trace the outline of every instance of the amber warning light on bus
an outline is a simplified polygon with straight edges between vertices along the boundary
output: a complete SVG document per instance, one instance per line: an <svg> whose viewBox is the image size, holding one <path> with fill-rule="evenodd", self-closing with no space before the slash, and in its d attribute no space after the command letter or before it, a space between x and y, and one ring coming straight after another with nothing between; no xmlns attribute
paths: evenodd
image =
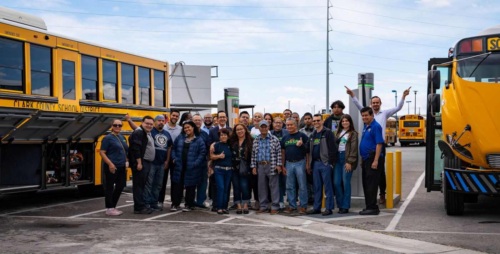
<svg viewBox="0 0 500 254"><path fill-rule="evenodd" d="M471 53L482 52L483 50L483 40L482 38L479 38L475 39L469 39L461 41L459 47L460 53Z"/></svg>

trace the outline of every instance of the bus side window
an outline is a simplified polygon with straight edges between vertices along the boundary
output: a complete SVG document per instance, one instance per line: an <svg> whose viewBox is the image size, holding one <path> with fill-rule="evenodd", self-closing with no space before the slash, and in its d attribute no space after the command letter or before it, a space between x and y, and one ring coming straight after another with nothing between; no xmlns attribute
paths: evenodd
<svg viewBox="0 0 500 254"><path fill-rule="evenodd" d="M52 94L51 91L52 62L51 49L47 47L40 46L31 44L30 47L31 78L31 94L41 95L45 95L49 96Z"/></svg>
<svg viewBox="0 0 500 254"><path fill-rule="evenodd" d="M117 63L113 61L105 60L103 60L103 90L104 100L111 101L117 101Z"/></svg>
<svg viewBox="0 0 500 254"><path fill-rule="evenodd" d="M98 100L97 91L98 84L97 71L97 58L89 56L82 55L81 61L82 69L82 99L87 100Z"/></svg>
<svg viewBox="0 0 500 254"><path fill-rule="evenodd" d="M121 94L123 104L134 104L134 100L135 96L134 87L135 79L134 66L127 64L122 63L121 66L121 86L122 96Z"/></svg>
<svg viewBox="0 0 500 254"><path fill-rule="evenodd" d="M154 106L157 107L165 107L165 72L156 70L154 70Z"/></svg>
<svg viewBox="0 0 500 254"><path fill-rule="evenodd" d="M150 90L151 86L150 69L142 67L139 67L139 104L142 105L150 105Z"/></svg>
<svg viewBox="0 0 500 254"><path fill-rule="evenodd" d="M24 84L23 79L24 67L23 46L23 42L16 41L8 39L0 38L0 89L5 89L19 91L24 91Z"/></svg>

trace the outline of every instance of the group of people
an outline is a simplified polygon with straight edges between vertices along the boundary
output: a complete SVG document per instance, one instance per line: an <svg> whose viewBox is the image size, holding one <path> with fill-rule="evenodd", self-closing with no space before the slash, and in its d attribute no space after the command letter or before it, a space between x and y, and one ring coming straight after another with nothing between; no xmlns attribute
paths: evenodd
<svg viewBox="0 0 500 254"><path fill-rule="evenodd" d="M160 114L154 118L147 116L142 119L141 126L136 126L128 116L126 120L134 130L128 141L120 134L123 123L117 119L112 124L111 133L102 140L100 153L104 161L106 214L110 216L123 214L115 207L125 185L126 167L131 166L133 180L134 214L149 214L156 210L162 210L169 174L171 178L171 211L192 211L195 207L209 208L208 197L212 200L212 211L222 214L228 214L231 189L233 194L233 207L237 214L248 214L250 209L255 209L257 214L267 212L273 215L281 212L290 213L331 215L336 205L339 214L349 213L351 198L351 177L358 164L358 158L361 157L362 179L366 208L360 211L361 215L379 215L377 195L380 185L380 203L385 201L384 143L385 120L402 108L409 89L405 90L398 107L380 111L381 101L377 96L371 97L371 107L363 107L350 89L345 88L360 111L364 127L360 136L356 130L351 116L343 113L344 103L338 100L331 104L332 114L324 121L321 114L304 113L301 123L300 115L287 109L283 112L284 119L256 111L251 119L248 112L242 111L239 116L239 123L232 128L227 125L227 114L223 111L217 112L217 120L213 121L211 114L202 115L185 113L181 117L179 111L171 110L169 119ZM320 208L325 197L325 210ZM308 203L312 203L312 209L307 210ZM251 205L252 194L255 202ZM184 197L184 207L180 206ZM285 207L285 196L288 202Z"/></svg>

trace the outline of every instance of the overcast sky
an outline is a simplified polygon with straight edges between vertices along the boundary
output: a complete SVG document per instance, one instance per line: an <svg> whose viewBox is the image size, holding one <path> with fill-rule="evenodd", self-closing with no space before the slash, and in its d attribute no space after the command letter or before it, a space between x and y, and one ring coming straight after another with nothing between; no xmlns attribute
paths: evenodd
<svg viewBox="0 0 500 254"><path fill-rule="evenodd" d="M300 113L324 108L326 104L326 54L327 0L176 0L2 0L1 5L5 7L39 16L44 19L50 31L117 49L165 60L172 64L181 60L188 65L219 65L219 78L212 80L212 103L222 99L224 87L236 87L240 89L240 104L256 104L255 111L282 112L290 104L291 109ZM330 19L330 102L339 99L347 103L349 99L344 87L357 88L357 74L363 72L373 72L375 76L375 89L372 93L381 97L383 103L382 108L394 107L395 101L393 90L398 90L398 101L403 91L411 85L412 93L405 99L411 102L410 110L413 114L415 98L413 90L417 90L416 108L425 113L427 62L431 57L446 57L449 48L461 38L478 34L482 30L500 23L500 7L495 0L331 0ZM408 105L404 105L402 112L408 114Z"/></svg>

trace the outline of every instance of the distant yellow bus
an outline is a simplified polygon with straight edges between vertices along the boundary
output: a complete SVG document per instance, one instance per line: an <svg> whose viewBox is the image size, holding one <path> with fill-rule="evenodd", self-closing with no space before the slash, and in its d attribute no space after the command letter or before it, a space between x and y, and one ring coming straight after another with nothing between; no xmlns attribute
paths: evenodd
<svg viewBox="0 0 500 254"><path fill-rule="evenodd" d="M425 121L424 117L419 115L410 114L408 115L404 115L399 118L399 139L401 146L407 146L411 143L417 143L420 145L425 145L426 136L426 132Z"/></svg>
<svg viewBox="0 0 500 254"><path fill-rule="evenodd" d="M397 141L397 122L396 118L392 117L389 117L386 122L385 138L385 142L388 146L389 145L395 146L395 144Z"/></svg>
<svg viewBox="0 0 500 254"><path fill-rule="evenodd" d="M103 182L101 168L102 161L99 153L100 143L115 118L121 118L128 113L134 121L139 121L145 115L165 114L169 105L168 62L147 58L53 34L48 31L43 20L35 16L0 8L0 188L0 193L43 190L79 186L82 190L100 188ZM124 133L126 137L131 131L130 126L124 122ZM1 17L18 17L16 22L1 18Z"/></svg>

